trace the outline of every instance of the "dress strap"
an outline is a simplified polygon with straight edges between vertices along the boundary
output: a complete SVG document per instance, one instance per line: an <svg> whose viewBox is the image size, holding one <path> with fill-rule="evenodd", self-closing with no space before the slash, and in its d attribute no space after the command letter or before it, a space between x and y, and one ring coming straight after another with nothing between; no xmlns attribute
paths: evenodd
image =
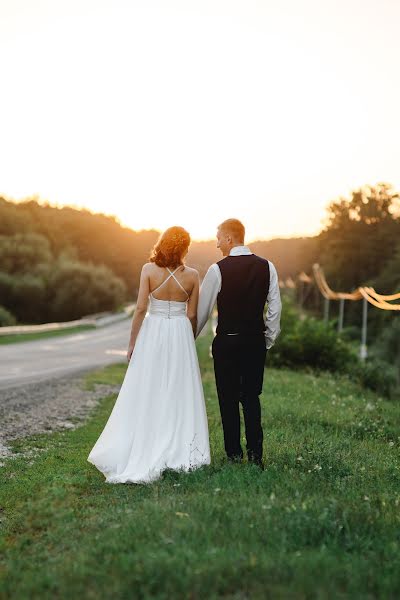
<svg viewBox="0 0 400 600"><path fill-rule="evenodd" d="M170 271L168 267L167 266L167 270L168 270L170 274L178 284L181 288L186 294L189 298L189 295L185 289L179 281L175 276L174 272L175 273L180 267L179 267L173 272Z"/></svg>
<svg viewBox="0 0 400 600"><path fill-rule="evenodd" d="M153 297L153 293L160 289L172 276L178 284L186 294L189 299L189 295L185 289L178 280L175 276L175 272L179 269L181 265L179 265L172 273L168 267L166 267L169 273L170 273L168 277L155 289L149 294Z"/></svg>

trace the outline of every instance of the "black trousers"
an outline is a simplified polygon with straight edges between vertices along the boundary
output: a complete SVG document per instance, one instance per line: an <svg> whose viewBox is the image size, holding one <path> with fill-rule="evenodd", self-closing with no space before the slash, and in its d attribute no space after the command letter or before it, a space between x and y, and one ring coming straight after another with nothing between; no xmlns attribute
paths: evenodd
<svg viewBox="0 0 400 600"><path fill-rule="evenodd" d="M222 423L223 427L225 450L229 459L243 458L243 452L240 441L240 420L239 403L242 403L245 427L247 456L249 460L261 461L263 452L263 432L261 424L261 409L259 397L262 391L266 353L265 339L264 334L250 335L233 335L219 334L214 339L212 345L212 354L214 361L214 369Z"/></svg>

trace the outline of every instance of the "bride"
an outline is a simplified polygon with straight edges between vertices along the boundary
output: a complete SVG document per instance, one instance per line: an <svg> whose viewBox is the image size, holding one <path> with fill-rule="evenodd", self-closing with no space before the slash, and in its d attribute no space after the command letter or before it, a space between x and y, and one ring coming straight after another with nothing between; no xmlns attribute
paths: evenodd
<svg viewBox="0 0 400 600"><path fill-rule="evenodd" d="M184 228L175 226L168 229L162 234L153 249L150 259L142 268L137 304L133 320L127 356L129 363L120 391L107 423L87 459L104 474L108 483L149 483L159 478L165 468L188 471L210 463L210 453L207 418L202 385L195 343L199 289L199 276L196 270L185 266L184 262L190 243L190 236Z"/></svg>

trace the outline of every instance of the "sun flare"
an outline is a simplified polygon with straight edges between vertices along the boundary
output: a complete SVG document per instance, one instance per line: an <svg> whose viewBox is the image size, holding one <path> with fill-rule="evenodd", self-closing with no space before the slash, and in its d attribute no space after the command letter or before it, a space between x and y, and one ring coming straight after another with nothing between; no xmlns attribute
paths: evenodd
<svg viewBox="0 0 400 600"><path fill-rule="evenodd" d="M17 200L35 194L51 203L76 205L114 215L133 229L164 228L177 222L187 228L195 239L213 238L218 222L232 216L243 219L250 239L313 234L320 229L326 203L360 185L385 180L399 187L398 155L400 87L397 64L400 41L395 29L400 17L400 3L372 2L360 13L357 0L345 3L304 1L227 3L221 0L196 4L179 1L118 2L86 0L50 3L2 1L0 11L0 50L3 57L0 125L2 133L0 193Z"/></svg>

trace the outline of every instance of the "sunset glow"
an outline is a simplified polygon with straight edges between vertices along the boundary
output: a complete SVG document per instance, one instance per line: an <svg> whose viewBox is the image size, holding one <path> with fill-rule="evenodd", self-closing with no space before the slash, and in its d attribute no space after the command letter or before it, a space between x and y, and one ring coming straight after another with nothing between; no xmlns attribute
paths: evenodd
<svg viewBox="0 0 400 600"><path fill-rule="evenodd" d="M399 152L400 116L399 35L400 3L393 0L331 0L237 1L190 1L2 0L0 4L0 78L2 90L0 102L0 195L18 200L35 194L53 204L68 204L116 215L122 223L136 229L184 225L196 239L213 237L217 223L231 216L243 219L250 239L318 233L327 203L361 185L387 181L400 188Z"/></svg>

